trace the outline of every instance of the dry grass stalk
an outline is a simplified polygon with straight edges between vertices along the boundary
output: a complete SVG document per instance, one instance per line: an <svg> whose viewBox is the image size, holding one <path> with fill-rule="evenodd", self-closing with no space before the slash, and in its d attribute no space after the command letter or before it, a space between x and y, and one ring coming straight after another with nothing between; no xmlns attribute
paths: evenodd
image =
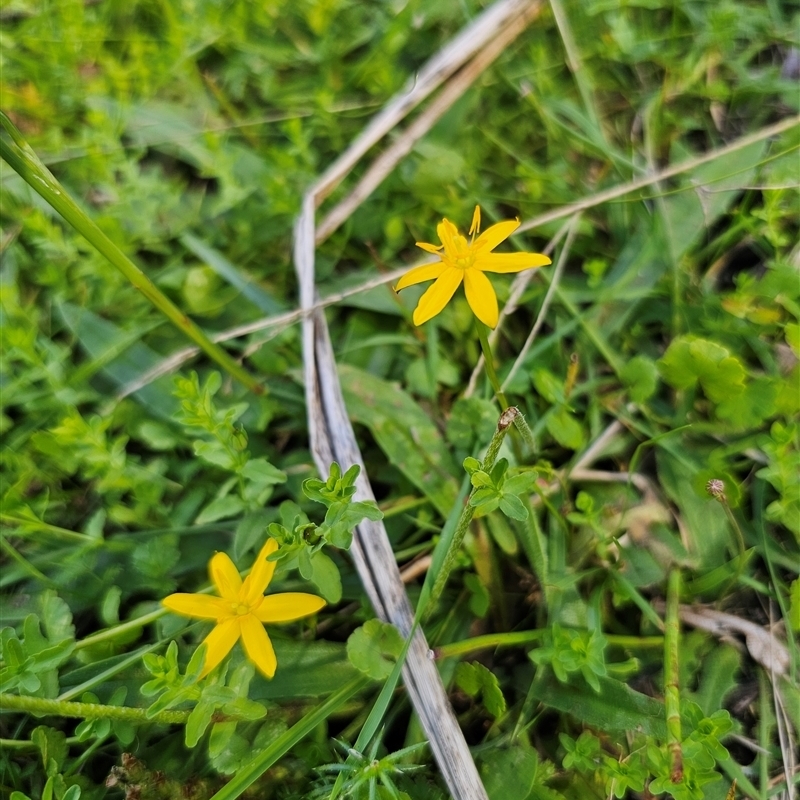
<svg viewBox="0 0 800 800"><path fill-rule="evenodd" d="M321 310L311 310L318 302L314 275L315 243L321 238L315 230L315 209L327 193L342 179L372 145L480 47L484 48L402 135L401 146L393 145L379 157L365 177L377 185L428 129L531 20L538 3L503 0L480 17L456 40L461 46L446 48L419 74L425 78L419 91L400 94L306 195L295 228L294 261L300 285L304 371L311 450L318 469L324 475L334 459L344 465L359 464L363 468L357 484L357 500L374 498L344 402L325 317ZM410 645L403 672L406 688L428 738L434 757L455 800L486 800L486 794L456 718L422 632L418 628ZM413 615L383 522L366 522L357 527L351 553L366 591L378 616L394 624L405 637L411 633ZM363 179L359 189L329 215L326 229L329 234L356 209L367 195Z"/></svg>

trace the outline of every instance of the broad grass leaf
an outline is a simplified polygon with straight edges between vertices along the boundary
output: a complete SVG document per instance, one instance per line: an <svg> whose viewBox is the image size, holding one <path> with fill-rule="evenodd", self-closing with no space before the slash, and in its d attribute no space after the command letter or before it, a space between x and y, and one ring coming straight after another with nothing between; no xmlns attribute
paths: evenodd
<svg viewBox="0 0 800 800"><path fill-rule="evenodd" d="M727 696L737 685L739 672L741 668L742 654L731 645L721 643L709 652L703 659L702 671L697 690L691 695L691 699L699 705L705 716L710 716L723 707L724 700Z"/></svg>
<svg viewBox="0 0 800 800"><path fill-rule="evenodd" d="M218 275L223 278L233 287L239 290L243 296L265 314L275 314L285 309L285 304L279 302L268 292L256 283L254 279L233 264L221 253L192 234L184 234L181 238L181 243L206 264Z"/></svg>
<svg viewBox="0 0 800 800"><path fill-rule="evenodd" d="M639 730L647 736L666 737L665 713L663 704L630 688L625 684L608 677L598 677L600 691L596 692L580 680L562 684L550 673L542 680L533 682L530 695L547 706L568 714L586 725L610 732L617 731Z"/></svg>
<svg viewBox="0 0 800 800"><path fill-rule="evenodd" d="M406 392L396 385L349 365L338 365L347 410L354 421L367 426L388 458L431 502L442 515L447 516L455 501L458 489L454 476L458 471L438 430L429 417Z"/></svg>
<svg viewBox="0 0 800 800"><path fill-rule="evenodd" d="M139 380L165 358L138 340L150 329L132 332L123 330L89 310L64 301L54 306L70 330L90 357L94 360L96 369L108 375L118 387L122 388ZM171 421L178 408L178 403L172 393L172 380L167 376L162 376L135 392L133 396L155 416Z"/></svg>
<svg viewBox="0 0 800 800"><path fill-rule="evenodd" d="M361 674L350 662L347 656L345 644L322 641L297 641L280 637L278 628L270 628L270 634L276 654L278 665L275 677L268 681L256 673L250 685L250 698L259 701L300 698L305 697L315 698L325 696L335 689L344 685Z"/></svg>
<svg viewBox="0 0 800 800"><path fill-rule="evenodd" d="M689 190L672 194L662 199L664 237L671 257L677 260L684 255L736 200L736 190L751 183L767 144L761 141L700 166L683 177L682 181L686 187L696 187L693 192ZM681 160L692 154L674 153L670 161Z"/></svg>

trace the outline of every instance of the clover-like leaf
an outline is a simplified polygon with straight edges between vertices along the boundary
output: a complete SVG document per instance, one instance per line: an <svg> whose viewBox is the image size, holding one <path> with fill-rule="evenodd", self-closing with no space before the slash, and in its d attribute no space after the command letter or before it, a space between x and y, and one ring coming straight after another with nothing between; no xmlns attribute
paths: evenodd
<svg viewBox="0 0 800 800"><path fill-rule="evenodd" d="M374 619L367 622L351 634L347 642L347 652L350 662L360 671L377 680L384 680L391 674L397 659L402 652L404 645L403 638L393 625Z"/></svg>

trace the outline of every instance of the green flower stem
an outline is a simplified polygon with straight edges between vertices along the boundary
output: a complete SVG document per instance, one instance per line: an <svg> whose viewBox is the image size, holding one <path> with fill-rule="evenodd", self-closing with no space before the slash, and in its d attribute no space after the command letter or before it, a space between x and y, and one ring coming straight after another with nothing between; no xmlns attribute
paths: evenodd
<svg viewBox="0 0 800 800"><path fill-rule="evenodd" d="M39 194L94 247L103 255L158 309L179 329L223 369L253 392L264 393L264 387L242 367L222 348L207 337L205 333L162 293L149 279L101 230L74 201L38 157L12 122L4 113L0 111L0 123L10 138L0 136L0 156Z"/></svg>
<svg viewBox="0 0 800 800"><path fill-rule="evenodd" d="M682 751L681 747L682 735L680 711L679 666L679 646L680 642L679 605L681 586L681 573L679 567L672 567L668 578L664 646L664 691L667 733L667 746L670 758L671 783L681 783L683 775Z"/></svg>
<svg viewBox="0 0 800 800"><path fill-rule="evenodd" d="M31 740L24 740L6 739L0 738L0 749L31 750L35 750L39 749L39 745ZM79 737L74 736L65 738L65 743L68 745L79 744L80 740Z"/></svg>
<svg viewBox="0 0 800 800"><path fill-rule="evenodd" d="M492 386L503 411L510 407L495 370L493 357L487 333L487 327L476 318L475 322L484 358L486 374ZM522 415L519 411L514 418L514 424L525 443L532 450L536 449L532 431Z"/></svg>
<svg viewBox="0 0 800 800"><path fill-rule="evenodd" d="M156 610L112 627L105 629L76 642L75 647L76 650L92 646L99 643L116 639L121 635L130 631L135 630L155 621L170 612L165 608L160 608Z"/></svg>
<svg viewBox="0 0 800 800"><path fill-rule="evenodd" d="M146 709L129 707L67 701L20 695L0 694L0 709L7 711L18 711L57 716L87 719L106 719L126 721L136 724L147 724L151 723L174 724L185 723L189 716L189 711L162 711L148 718Z"/></svg>
<svg viewBox="0 0 800 800"><path fill-rule="evenodd" d="M476 318L475 322L484 358L486 374L494 390L503 411L505 411L509 406L495 371L493 357L487 334L487 328L481 321Z"/></svg>
<svg viewBox="0 0 800 800"><path fill-rule="evenodd" d="M734 514L727 500L723 499L721 503L728 519L734 532L734 536L740 558L739 561L740 566L737 572L737 578L742 571L745 563L744 555L746 547L742 531Z"/></svg>
<svg viewBox="0 0 800 800"><path fill-rule="evenodd" d="M425 612L426 616L432 612L445 586L450 573L455 565L456 558L472 519L475 510L468 499L461 513L451 540L443 559L441 568L436 578L426 604ZM488 448L481 467L484 471L489 472L495 463L504 439L510 426L520 414L516 408L512 407L505 409L501 415L496 429ZM474 487L469 495L470 499L475 491Z"/></svg>
<svg viewBox="0 0 800 800"><path fill-rule="evenodd" d="M168 609L161 607L151 612L86 637L75 644L75 650L85 648L102 642L116 639L120 635L144 626L153 622L169 613ZM208 585L195 592L199 594L211 594L214 590L214 586ZM240 576L244 579L252 569L248 568L240 572Z"/></svg>
<svg viewBox="0 0 800 800"><path fill-rule="evenodd" d="M13 560L30 576L48 586L54 586L54 582L45 575L19 553L11 544L7 542L4 536L0 532L0 549L8 555Z"/></svg>
<svg viewBox="0 0 800 800"><path fill-rule="evenodd" d="M547 633L547 629L531 630L489 634L443 645L434 649L436 659L464 656L472 652L506 646L516 646L538 641ZM627 649L642 649L659 648L664 646L664 636L641 637L618 635L604 635L609 644Z"/></svg>

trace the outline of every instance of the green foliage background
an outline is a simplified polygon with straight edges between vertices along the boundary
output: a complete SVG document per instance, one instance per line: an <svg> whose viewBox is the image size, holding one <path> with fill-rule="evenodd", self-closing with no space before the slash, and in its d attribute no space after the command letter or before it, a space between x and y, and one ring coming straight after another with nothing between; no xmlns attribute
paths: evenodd
<svg viewBox="0 0 800 800"><path fill-rule="evenodd" d="M778 685L796 735L799 730L796 633L800 625L800 321L798 155L799 127L583 214L544 328L507 392L534 430L537 453L503 452L519 475L533 463L539 477L532 504L514 499L512 519L495 510L475 521L457 573L426 632L442 648L473 636L533 631L530 659L520 641L478 653L476 666L444 659L443 672L493 798L637 797L646 776L661 781L663 659L657 609L669 562L686 568L683 602L703 601L764 626L780 621L792 661ZM101 704L145 707L143 654L179 637L182 670L202 630L156 612L161 596L202 586L208 556L225 549L245 568L270 526L323 519L300 485L315 474L308 450L298 325L279 325L225 344L268 389L255 397L199 357L121 397L163 359L188 343L113 267L3 164L0 299L2 303L2 626L4 667L21 665L1 690L50 698L90 690ZM474 0L210 2L203 0L106 2L9 0L2 7L2 108L91 219L210 335L297 307L290 235L302 193L419 67L482 9ZM797 5L779 0L587 1L544 6L540 15L317 254L317 279L323 298L417 258L414 241L431 241L443 215L465 228L478 202L487 221L526 219L722 145L798 112ZM343 386L399 562L429 553L457 497L465 456L480 456L497 419L485 386L470 400L459 399L480 351L463 295L422 330L410 324L417 294L381 287L349 296L328 310ZM237 663L227 684L270 710L264 719L212 732L207 746L186 750L182 725L103 725L56 717L0 715L2 787L40 797L49 774L58 800L80 785L82 798L120 795L102 784L125 751L142 760L142 785L163 769L176 793L191 784L206 798L252 753L264 749L318 700L357 675L343 642L371 613L349 559L338 554L342 603L321 617L319 637L277 636L279 674L268 684ZM721 779L674 797L723 799L733 777L751 798L772 797L784 773L769 675L747 652L688 628L680 643L686 749ZM368 689L261 778L261 797L307 797L318 767L337 760L330 736L353 740L371 704ZM535 276L498 342L499 373L507 375L537 315L552 273ZM615 419L623 425L594 465L607 479L571 481L565 473ZM438 797L435 770L425 750L403 755L428 767L395 779L412 798ZM421 741L420 729L400 700L385 720L388 751ZM561 222L513 237L513 249L541 249ZM571 72L553 7L567 19L581 69ZM737 732L762 750L732 745L723 722L705 723L726 707ZM711 478L725 480L728 510L704 491ZM365 657L375 678L388 674L380 648ZM342 198L366 168L361 164L324 206ZM512 281L492 279L502 302ZM646 478L647 489L623 476L635 471Z"/></svg>

